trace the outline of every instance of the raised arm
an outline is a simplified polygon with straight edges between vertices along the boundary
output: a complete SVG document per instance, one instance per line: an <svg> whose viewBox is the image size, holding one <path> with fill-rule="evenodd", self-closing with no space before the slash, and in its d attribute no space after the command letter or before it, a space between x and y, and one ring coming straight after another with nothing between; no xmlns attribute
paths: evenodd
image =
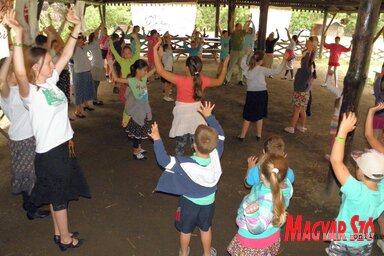
<svg viewBox="0 0 384 256"><path fill-rule="evenodd" d="M276 41L277 42L280 38L279 32L277 28L276 30L277 34L277 38L275 39Z"/></svg>
<svg viewBox="0 0 384 256"><path fill-rule="evenodd" d="M171 163L172 165L172 161L176 161L168 155L166 151L163 143L160 136L157 123L155 121L152 125L151 130L149 134L149 136L153 139L154 143L154 148L155 154L158 164L164 168L167 168Z"/></svg>
<svg viewBox="0 0 384 256"><path fill-rule="evenodd" d="M223 129L217 120L212 114L212 110L214 109L215 105L210 102L205 102L204 104L202 103L201 102L199 112L206 120L208 125L216 130L218 134L218 144L216 148L218 152L220 157L222 156L224 149L224 141L225 139L224 134L224 130Z"/></svg>
<svg viewBox="0 0 384 256"><path fill-rule="evenodd" d="M229 61L230 57L229 54L224 61L222 70L218 78L211 78L211 85L210 83L209 87L214 87L221 86L223 84L227 71Z"/></svg>
<svg viewBox="0 0 384 256"><path fill-rule="evenodd" d="M69 37L61 55L55 65L55 68L59 74L60 74L63 69L65 68L73 54L74 49L76 45L78 36L80 30L81 24L81 20L75 15L75 11L73 9L69 9L66 17L67 21L72 23L75 25Z"/></svg>
<svg viewBox="0 0 384 256"><path fill-rule="evenodd" d="M330 160L332 167L337 178L341 185L345 184L350 175L350 173L348 169L344 163L345 144L347 137L348 133L354 130L356 126L357 119L355 113L352 112L343 114L343 119L339 127L339 130L332 149Z"/></svg>
<svg viewBox="0 0 384 256"><path fill-rule="evenodd" d="M114 46L114 44L112 40L111 39L107 39L109 40L109 47L116 61L117 61L121 66L124 60L116 50Z"/></svg>
<svg viewBox="0 0 384 256"><path fill-rule="evenodd" d="M301 30L297 36L299 39L300 35L305 31L303 30Z"/></svg>
<svg viewBox="0 0 384 256"><path fill-rule="evenodd" d="M13 52L13 50L10 50L10 56L6 58L2 65L0 69L0 93L2 98L8 98L10 90L7 82L7 78L10 66L12 62ZM9 36L10 38L10 35Z"/></svg>
<svg viewBox="0 0 384 256"><path fill-rule="evenodd" d="M365 127L365 136L368 142L372 148L382 153L384 153L384 145L374 136L373 121L375 113L384 109L384 102L380 103L376 106L369 109L366 120Z"/></svg>
<svg viewBox="0 0 384 256"><path fill-rule="evenodd" d="M291 37L288 29L286 28L285 28L287 35L289 41L291 41Z"/></svg>
<svg viewBox="0 0 384 256"><path fill-rule="evenodd" d="M162 46L160 49L161 41L160 39L154 47L154 61L157 72L160 76L169 81L170 83L175 84L176 84L177 77L178 76L166 70L165 70L160 58L160 57L162 54Z"/></svg>
<svg viewBox="0 0 384 256"><path fill-rule="evenodd" d="M16 12L13 10L9 10L6 15L6 23L14 30L15 34L13 45L14 45L14 51L13 55L14 69L15 75L18 83L20 95L25 98L29 96L29 82L27 72L25 66L24 55L22 46L23 46L22 42L23 34L23 27L19 23L16 18Z"/></svg>

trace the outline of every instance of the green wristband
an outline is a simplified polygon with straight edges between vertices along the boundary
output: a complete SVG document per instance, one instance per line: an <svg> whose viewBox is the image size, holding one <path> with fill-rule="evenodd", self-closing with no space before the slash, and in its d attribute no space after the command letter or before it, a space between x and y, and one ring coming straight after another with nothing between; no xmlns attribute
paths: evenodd
<svg viewBox="0 0 384 256"><path fill-rule="evenodd" d="M346 142L346 138L344 138L336 137L335 140L336 142L345 143Z"/></svg>

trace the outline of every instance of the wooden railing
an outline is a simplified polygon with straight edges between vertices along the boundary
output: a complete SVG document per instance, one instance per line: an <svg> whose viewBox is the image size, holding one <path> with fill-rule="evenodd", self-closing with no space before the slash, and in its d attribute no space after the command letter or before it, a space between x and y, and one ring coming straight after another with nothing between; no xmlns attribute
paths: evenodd
<svg viewBox="0 0 384 256"><path fill-rule="evenodd" d="M1 106L0 108L0 124L4 121L6 117L5 116L4 112L1 110ZM8 133L3 129L0 127L0 134L2 134L5 138L9 139Z"/></svg>

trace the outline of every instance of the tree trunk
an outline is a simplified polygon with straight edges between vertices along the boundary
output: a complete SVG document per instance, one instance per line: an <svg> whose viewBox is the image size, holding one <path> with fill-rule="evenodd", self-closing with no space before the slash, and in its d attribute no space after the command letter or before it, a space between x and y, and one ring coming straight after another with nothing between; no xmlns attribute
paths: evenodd
<svg viewBox="0 0 384 256"><path fill-rule="evenodd" d="M360 3L355 32L353 36L353 41L351 58L349 64L349 68L346 76L344 80L343 99L339 123L343 113L350 112L357 112L360 100L367 78L367 73L369 68L372 50L375 33L378 22L381 4L382 0L361 0ZM352 146L354 133L349 134L346 144L345 159L349 160ZM331 179L328 179L328 191L332 190L332 187L334 183ZM332 177L330 174L328 177Z"/></svg>

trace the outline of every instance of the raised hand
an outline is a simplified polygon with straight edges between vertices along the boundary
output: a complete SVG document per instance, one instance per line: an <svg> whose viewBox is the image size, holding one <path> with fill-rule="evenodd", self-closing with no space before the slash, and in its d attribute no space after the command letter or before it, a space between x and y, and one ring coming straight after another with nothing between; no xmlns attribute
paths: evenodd
<svg viewBox="0 0 384 256"><path fill-rule="evenodd" d="M207 101L209 102L204 102L204 105L202 102L200 105L200 109L197 111L200 113L206 118L210 116L212 113L213 108L214 110L215 104L211 104L211 102Z"/></svg>
<svg viewBox="0 0 384 256"><path fill-rule="evenodd" d="M76 25L80 25L81 23L81 22L80 18L77 17L74 10L71 8L70 8L67 13L66 18L67 21Z"/></svg>
<svg viewBox="0 0 384 256"><path fill-rule="evenodd" d="M248 163L248 170L254 167L256 164L258 160L258 157L254 156L250 156L247 161Z"/></svg>
<svg viewBox="0 0 384 256"><path fill-rule="evenodd" d="M339 129L339 133L341 133L346 136L348 133L352 131L356 128L357 118L354 112L348 112L350 113L345 113L343 114L343 118L340 125Z"/></svg>
<svg viewBox="0 0 384 256"><path fill-rule="evenodd" d="M16 12L13 10L9 10L5 16L5 23L12 29L17 33L22 33L23 28L17 20L16 17Z"/></svg>
<svg viewBox="0 0 384 256"><path fill-rule="evenodd" d="M369 111L373 111L375 113L384 109L384 102L381 102L379 103L375 106L370 108Z"/></svg>
<svg viewBox="0 0 384 256"><path fill-rule="evenodd" d="M159 140L161 139L160 134L158 128L158 126L156 122L154 122L151 127L151 130L149 134L148 135L154 140Z"/></svg>

